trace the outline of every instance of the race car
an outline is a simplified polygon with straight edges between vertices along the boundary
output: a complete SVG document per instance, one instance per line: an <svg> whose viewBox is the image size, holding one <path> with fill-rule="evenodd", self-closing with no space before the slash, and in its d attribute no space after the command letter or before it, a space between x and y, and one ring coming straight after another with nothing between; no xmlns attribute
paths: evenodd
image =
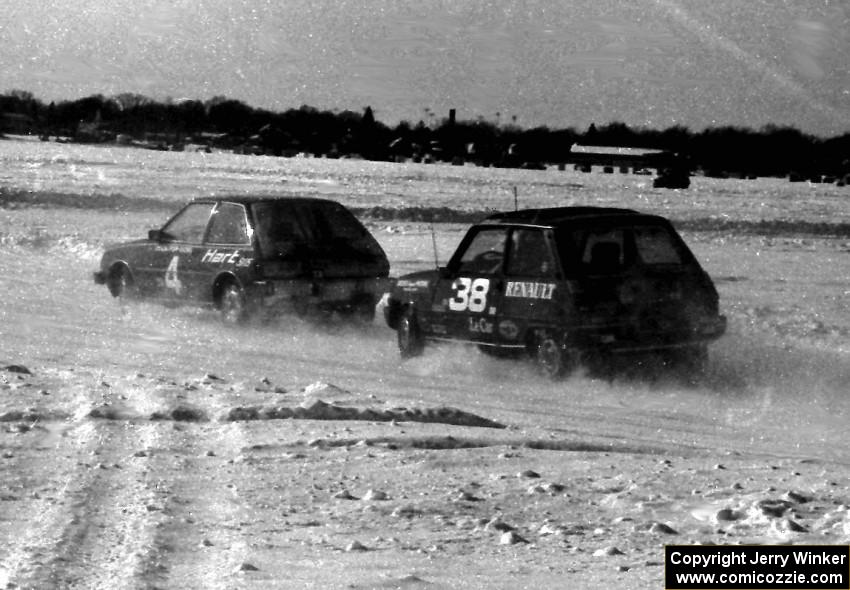
<svg viewBox="0 0 850 590"><path fill-rule="evenodd" d="M399 277L385 301L384 314L387 325L396 331L400 355L405 358L421 355L427 342L445 340L472 343L493 354L520 353L530 355L548 377L560 377L591 361L619 358L632 353L658 353L666 362L684 364L696 369L705 364L708 343L720 337L726 330L726 317L719 314L719 297L713 283L668 219L627 209L594 207L559 207L521 210L494 214L470 228L445 266Z"/></svg>
<svg viewBox="0 0 850 590"><path fill-rule="evenodd" d="M313 309L340 313L366 320L374 318L376 302L389 287L389 262L380 245L352 213L340 204L330 200L301 197L234 196L215 198L198 198L187 204L160 229L150 230L147 238L106 248L94 283L106 285L114 297L134 297L211 306L219 310L224 321L236 323L261 310L306 312Z"/></svg>

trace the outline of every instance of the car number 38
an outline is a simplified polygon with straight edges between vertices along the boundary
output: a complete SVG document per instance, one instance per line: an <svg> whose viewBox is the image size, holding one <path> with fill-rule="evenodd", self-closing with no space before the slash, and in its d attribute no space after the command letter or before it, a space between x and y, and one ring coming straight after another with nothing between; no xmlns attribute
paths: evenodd
<svg viewBox="0 0 850 590"><path fill-rule="evenodd" d="M449 309L453 311L469 311L475 313L483 312L487 306L487 297L490 286L490 279L484 278L479 278L473 279L466 277L459 277L453 283L451 288L455 291L455 295L449 302Z"/></svg>

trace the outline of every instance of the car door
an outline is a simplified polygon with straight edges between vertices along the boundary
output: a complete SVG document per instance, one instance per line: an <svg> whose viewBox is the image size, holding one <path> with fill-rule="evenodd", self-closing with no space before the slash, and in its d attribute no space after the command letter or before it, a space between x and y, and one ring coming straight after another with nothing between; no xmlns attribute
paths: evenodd
<svg viewBox="0 0 850 590"><path fill-rule="evenodd" d="M436 284L431 309L422 311L425 318L423 329L433 337L441 337L487 344L494 343L496 336L496 317L501 299L502 271L508 232L506 227L499 226L489 227L485 226L472 229L464 239L447 267L442 270Z"/></svg>
<svg viewBox="0 0 850 590"><path fill-rule="evenodd" d="M551 327L559 320L563 308L559 305L562 279L557 260L554 241L550 230L536 227L519 227L512 230L509 236L507 258L504 267L504 283L501 302L496 318L498 342L504 346L524 346L524 336L528 331Z"/></svg>
<svg viewBox="0 0 850 590"><path fill-rule="evenodd" d="M189 287L191 283L190 274L195 272L198 264L197 249L202 246L209 220L214 207L214 202L194 202L187 205L158 231L153 233L154 240L151 246L151 254L147 264L134 270L138 281L139 277L144 284L150 286L154 294L161 298L179 300L188 298L192 294Z"/></svg>
<svg viewBox="0 0 850 590"><path fill-rule="evenodd" d="M243 204L228 202L219 202L210 216L209 227L202 245L193 246L193 250L185 266L186 270L185 274L186 288L192 298L201 301L211 301L213 296L213 285L217 277L223 273L231 274L243 282L249 273L248 267L253 260L254 254L246 210Z"/></svg>

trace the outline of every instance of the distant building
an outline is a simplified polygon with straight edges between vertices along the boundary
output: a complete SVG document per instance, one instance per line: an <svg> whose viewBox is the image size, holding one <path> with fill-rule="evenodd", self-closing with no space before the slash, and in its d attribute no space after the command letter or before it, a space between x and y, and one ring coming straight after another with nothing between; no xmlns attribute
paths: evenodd
<svg viewBox="0 0 850 590"><path fill-rule="evenodd" d="M2 113L0 116L0 133L17 134L27 134L33 131L34 121L31 117L25 114L17 113Z"/></svg>
<svg viewBox="0 0 850 590"><path fill-rule="evenodd" d="M656 149L613 146L602 146L574 144L570 151L569 162L581 166L599 166L623 169L628 168L661 168L668 167L674 159L674 153Z"/></svg>

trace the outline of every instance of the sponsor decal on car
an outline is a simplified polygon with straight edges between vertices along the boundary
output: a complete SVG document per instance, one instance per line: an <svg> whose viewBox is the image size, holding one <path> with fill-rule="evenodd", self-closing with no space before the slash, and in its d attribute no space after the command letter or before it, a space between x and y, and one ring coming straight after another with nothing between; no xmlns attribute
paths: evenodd
<svg viewBox="0 0 850 590"><path fill-rule="evenodd" d="M192 251L192 245L170 244L168 245L157 245L153 248L155 252L168 252L191 253Z"/></svg>
<svg viewBox="0 0 850 590"><path fill-rule="evenodd" d="M409 280L401 279L397 281L397 286L405 290L411 290L415 289L426 288L429 286L429 282L426 280Z"/></svg>
<svg viewBox="0 0 850 590"><path fill-rule="evenodd" d="M500 335L507 339L512 340L516 339L518 335L519 331L517 324L510 320L505 320L500 322L498 328Z"/></svg>
<svg viewBox="0 0 850 590"><path fill-rule="evenodd" d="M556 285L552 283L508 281L506 286L505 297L551 300Z"/></svg>
<svg viewBox="0 0 850 590"><path fill-rule="evenodd" d="M231 252L222 251L220 253L218 249L208 249L201 259L201 263L222 263L233 264L240 257L240 253L237 249Z"/></svg>
<svg viewBox="0 0 850 590"><path fill-rule="evenodd" d="M469 331L474 333L487 334L493 334L494 324L490 322L483 318L474 318L470 317L468 320Z"/></svg>

